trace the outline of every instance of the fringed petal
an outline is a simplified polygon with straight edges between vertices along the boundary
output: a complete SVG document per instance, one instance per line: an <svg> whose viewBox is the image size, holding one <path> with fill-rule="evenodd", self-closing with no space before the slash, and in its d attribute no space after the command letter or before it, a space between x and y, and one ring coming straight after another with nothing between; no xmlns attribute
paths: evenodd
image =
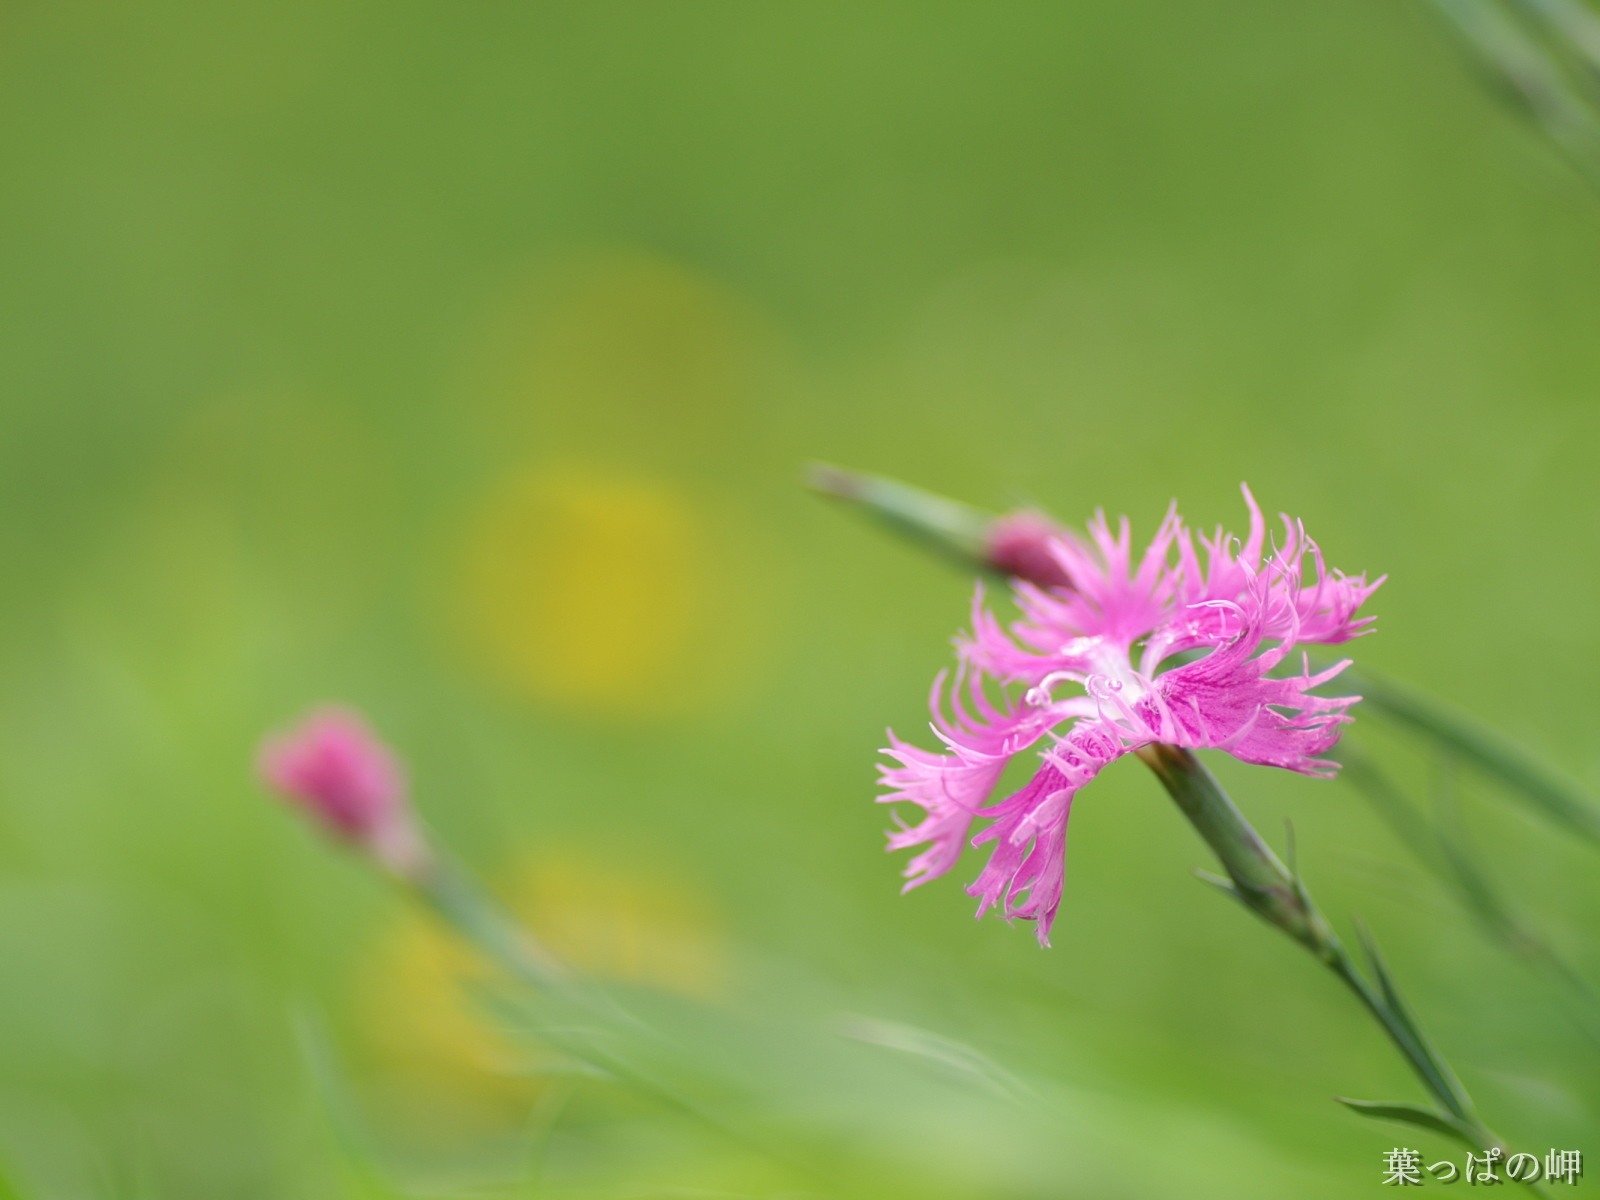
<svg viewBox="0 0 1600 1200"><path fill-rule="evenodd" d="M972 839L974 846L993 844L989 860L967 892L979 900L978 916L993 908L1006 917L1034 921L1040 945L1049 946L1049 931L1060 906L1064 878L1066 829L1072 802L1078 790L1125 750L1120 739L1093 728L1093 722L1081 720L1070 735L1048 753L1044 764L1025 787L981 814L994 822Z"/></svg>

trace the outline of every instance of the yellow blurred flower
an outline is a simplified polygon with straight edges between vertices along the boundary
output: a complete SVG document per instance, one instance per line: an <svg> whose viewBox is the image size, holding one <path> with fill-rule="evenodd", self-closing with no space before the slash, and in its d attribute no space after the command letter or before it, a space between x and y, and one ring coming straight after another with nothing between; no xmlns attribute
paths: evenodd
<svg viewBox="0 0 1600 1200"><path fill-rule="evenodd" d="M771 592L773 547L744 527L731 500L721 501L697 482L746 466L772 393L777 338L739 293L687 264L632 248L580 252L523 280L497 299L465 352L464 408L478 420L482 453L497 475L470 506L443 577L450 622L474 664L517 695L566 711L638 720L677 715L719 698L746 677Z"/></svg>
<svg viewBox="0 0 1600 1200"><path fill-rule="evenodd" d="M556 707L593 715L650 718L680 714L713 699L738 681L740 668L748 665L756 624L750 563L737 544L737 526L700 509L684 491L663 482L607 471L561 466L520 470L489 491L469 518L462 542L453 612L459 638L484 672L517 693Z"/></svg>

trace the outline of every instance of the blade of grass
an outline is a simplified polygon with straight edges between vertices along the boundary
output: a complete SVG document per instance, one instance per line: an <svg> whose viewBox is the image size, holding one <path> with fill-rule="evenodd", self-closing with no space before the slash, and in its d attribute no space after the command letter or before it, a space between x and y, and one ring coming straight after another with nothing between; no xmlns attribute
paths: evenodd
<svg viewBox="0 0 1600 1200"><path fill-rule="evenodd" d="M1468 836L1448 794L1442 798L1440 814L1431 822L1388 775L1375 766L1366 756L1346 747L1340 777L1354 785L1419 861L1457 894L1462 906L1487 938L1511 956L1557 981L1565 991L1567 1012L1575 1025L1595 1044L1600 1046L1600 998L1585 980L1532 924L1496 883Z"/></svg>
<svg viewBox="0 0 1600 1200"><path fill-rule="evenodd" d="M1364 706L1425 737L1498 782L1537 813L1593 845L1600 846L1600 803L1586 789L1568 780L1492 730L1441 703L1404 686L1353 667L1342 677L1351 690L1360 692Z"/></svg>
<svg viewBox="0 0 1600 1200"><path fill-rule="evenodd" d="M347 1189L362 1200L407 1200L407 1194L393 1185L374 1160L371 1148L345 1076L320 1017L308 1006L295 1013L294 1024L297 1038Z"/></svg>
<svg viewBox="0 0 1600 1200"><path fill-rule="evenodd" d="M1538 125L1592 187L1600 189L1600 116L1574 89L1562 66L1522 23L1510 15L1496 0L1434 0L1434 6L1457 32L1461 45L1471 53L1476 64L1498 92Z"/></svg>

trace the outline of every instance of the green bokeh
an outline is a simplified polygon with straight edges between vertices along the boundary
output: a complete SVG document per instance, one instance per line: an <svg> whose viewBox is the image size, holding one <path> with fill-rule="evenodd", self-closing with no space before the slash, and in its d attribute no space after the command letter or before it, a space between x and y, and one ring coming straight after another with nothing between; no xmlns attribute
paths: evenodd
<svg viewBox="0 0 1600 1200"><path fill-rule="evenodd" d="M0 10L0 1099L0 1161L25 1196L355 1196L295 1032L295 1012L323 1013L336 1047L362 1042L352 980L401 902L262 798L249 769L260 731L329 696L362 705L411 763L418 805L442 838L491 875L521 849L666 864L718 912L736 990L931 1027L1063 1088L1073 1120L935 1138L908 1094L902 1153L962 1195L1352 1196L1379 1184L1381 1152L1409 1136L1338 1111L1328 1096L1413 1097L1415 1088L1332 982L1188 878L1203 850L1137 763L1112 769L1078 805L1054 950L992 919L976 923L955 877L901 899L870 795L882 728L920 729L927 686L965 617L971 581L802 493L808 458L873 468L993 507L1027 499L1075 521L1100 505L1149 531L1172 496L1199 525L1241 520L1237 483L1305 519L1337 566L1389 575L1362 661L1440 693L1589 782L1600 781L1594 746L1600 347L1600 203L1482 90L1422 5L1048 4L112 4L70 0ZM675 677L619 675L611 709L506 686L459 626L463 533L502 480L572 470L677 496L695 517L718 604ZM1294 818L1304 871L1331 911L1364 913L1480 1102L1516 1138L1595 1151L1596 1057L1543 986L1490 950L1352 788L1219 763L1219 774L1265 831ZM552 1195L778 1194L760 1168L601 1097L549 1148ZM1600 973L1594 859L1466 785L1462 801L1495 870L1581 970ZM373 1116L400 1188L449 1196L504 1173L504 1155L466 1139L420 1148ZM1355 735L1419 789L1430 768L1395 737ZM689 703L657 705L631 690L684 687Z"/></svg>

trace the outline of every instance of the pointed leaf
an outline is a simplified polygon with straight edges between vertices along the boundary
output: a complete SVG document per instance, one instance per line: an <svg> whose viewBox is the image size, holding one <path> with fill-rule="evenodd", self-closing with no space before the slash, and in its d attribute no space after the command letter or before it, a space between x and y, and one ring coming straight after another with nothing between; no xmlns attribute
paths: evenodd
<svg viewBox="0 0 1600 1200"><path fill-rule="evenodd" d="M1335 1100L1356 1113L1370 1118L1393 1121L1429 1130L1457 1140L1474 1149L1478 1148L1477 1141L1468 1127L1453 1117L1419 1106L1401 1102L1370 1102L1335 1096Z"/></svg>
<svg viewBox="0 0 1600 1200"><path fill-rule="evenodd" d="M1234 901L1249 907L1248 902L1235 883L1226 877L1217 875L1196 867L1193 871L1194 876L1202 882L1215 889Z"/></svg>
<svg viewBox="0 0 1600 1200"><path fill-rule="evenodd" d="M1434 1073L1444 1094L1439 1097L1449 1106L1463 1113L1471 1111L1470 1102L1460 1082L1440 1057L1417 1025L1399 991L1370 931L1363 922L1357 920L1355 924L1358 937L1380 987L1384 1004L1396 1023L1411 1040L1417 1051Z"/></svg>

